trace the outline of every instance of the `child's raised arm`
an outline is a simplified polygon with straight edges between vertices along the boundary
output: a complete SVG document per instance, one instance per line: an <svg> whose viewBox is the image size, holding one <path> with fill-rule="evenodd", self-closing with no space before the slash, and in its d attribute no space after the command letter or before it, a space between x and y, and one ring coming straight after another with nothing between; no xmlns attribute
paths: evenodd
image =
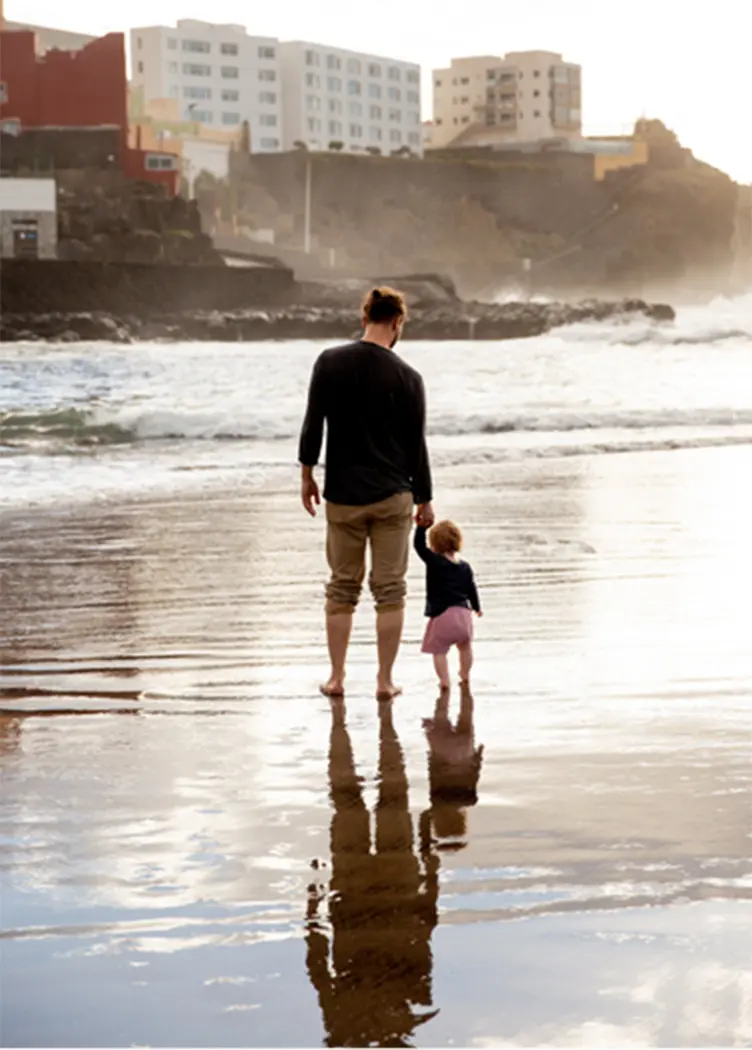
<svg viewBox="0 0 752 1050"><path fill-rule="evenodd" d="M414 548L419 557L427 564L439 556L428 548L426 540L427 529L423 526L417 526L414 535Z"/></svg>

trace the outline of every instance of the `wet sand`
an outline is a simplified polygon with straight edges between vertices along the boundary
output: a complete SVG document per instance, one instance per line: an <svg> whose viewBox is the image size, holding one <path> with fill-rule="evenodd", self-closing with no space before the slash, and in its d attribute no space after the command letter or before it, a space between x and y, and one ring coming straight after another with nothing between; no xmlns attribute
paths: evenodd
<svg viewBox="0 0 752 1050"><path fill-rule="evenodd" d="M0 517L0 668L2 1045L258 1046L385 1045L743 1046L752 1043L752 791L750 685L750 450L738 448L536 461L437 470L440 511L461 521L487 613L478 626L473 702L454 690L449 711L437 710L429 659L420 656L422 573L416 559L399 679L406 692L392 707L375 703L372 615L365 601L355 626L347 703L333 707L315 692L323 670L323 522L307 523L292 486ZM435 719L428 758L425 718Z"/></svg>

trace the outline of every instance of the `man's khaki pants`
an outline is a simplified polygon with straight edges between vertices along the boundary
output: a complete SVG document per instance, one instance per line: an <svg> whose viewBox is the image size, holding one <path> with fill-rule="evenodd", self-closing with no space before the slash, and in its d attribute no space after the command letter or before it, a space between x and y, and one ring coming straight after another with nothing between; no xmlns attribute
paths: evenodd
<svg viewBox="0 0 752 1050"><path fill-rule="evenodd" d="M397 494L382 501L364 506L352 506L327 502L327 555L331 576L326 592L328 614L351 613L358 603L365 574L367 545L370 541L371 557L370 588L378 611L403 608L405 602L407 569L412 521L413 498L411 492Z"/></svg>

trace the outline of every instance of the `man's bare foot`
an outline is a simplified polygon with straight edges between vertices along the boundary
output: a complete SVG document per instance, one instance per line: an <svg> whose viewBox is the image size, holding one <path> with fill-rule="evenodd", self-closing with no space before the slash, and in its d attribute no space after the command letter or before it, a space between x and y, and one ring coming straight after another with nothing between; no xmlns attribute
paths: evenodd
<svg viewBox="0 0 752 1050"><path fill-rule="evenodd" d="M379 701L388 701L393 699L402 694L402 688L391 683L378 683L376 696Z"/></svg>
<svg viewBox="0 0 752 1050"><path fill-rule="evenodd" d="M320 691L324 696L332 698L340 698L344 696L344 679L333 676L326 682L319 686Z"/></svg>

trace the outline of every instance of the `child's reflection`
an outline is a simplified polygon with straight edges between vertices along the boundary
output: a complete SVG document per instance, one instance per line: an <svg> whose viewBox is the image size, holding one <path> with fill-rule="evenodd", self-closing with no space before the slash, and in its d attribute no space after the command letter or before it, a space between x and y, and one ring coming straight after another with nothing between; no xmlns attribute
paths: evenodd
<svg viewBox="0 0 752 1050"><path fill-rule="evenodd" d="M437 700L433 717L422 721L429 747L429 770L430 808L421 815L421 839L428 839L439 850L460 849L465 845L466 829L466 809L477 802L477 790L482 762L483 746L475 747L474 702L469 687L465 685L461 687L459 715L454 725L449 719L449 691L442 690Z"/></svg>

